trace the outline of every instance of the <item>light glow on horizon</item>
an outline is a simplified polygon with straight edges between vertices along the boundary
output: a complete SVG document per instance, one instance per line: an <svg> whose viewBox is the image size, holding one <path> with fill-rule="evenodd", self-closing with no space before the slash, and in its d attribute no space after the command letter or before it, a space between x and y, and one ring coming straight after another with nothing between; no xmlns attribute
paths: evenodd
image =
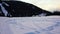
<svg viewBox="0 0 60 34"><path fill-rule="evenodd" d="M33 4L43 9L53 12L55 10L56 10L60 11L60 10L57 9L60 9L60 0L19 0L17 1L21 1Z"/></svg>

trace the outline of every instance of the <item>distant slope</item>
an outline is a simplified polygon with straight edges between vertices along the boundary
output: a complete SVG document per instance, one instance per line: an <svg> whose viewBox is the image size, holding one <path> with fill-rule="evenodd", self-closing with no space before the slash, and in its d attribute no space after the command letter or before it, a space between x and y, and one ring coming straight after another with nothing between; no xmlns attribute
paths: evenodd
<svg viewBox="0 0 60 34"><path fill-rule="evenodd" d="M39 16L47 16L56 15L60 15L60 12L58 11L55 12L55 10L52 14L51 12L38 7L32 4L20 1L1 1L0 4L2 4L5 9L6 9L8 13L7 16L6 16L3 14L4 12L3 9L1 10L0 11L3 11L3 13L0 14L0 16L10 17L29 17L38 15ZM8 4L8 5L7 6L7 4Z"/></svg>
<svg viewBox="0 0 60 34"><path fill-rule="evenodd" d="M4 3L3 5L8 12L9 13L8 16L12 15L10 16L15 17L24 17L29 16L38 15L42 13L46 13L48 15L52 14L48 11L42 9L32 4L27 3L19 1L3 1L6 3L10 5L11 6L6 6Z"/></svg>

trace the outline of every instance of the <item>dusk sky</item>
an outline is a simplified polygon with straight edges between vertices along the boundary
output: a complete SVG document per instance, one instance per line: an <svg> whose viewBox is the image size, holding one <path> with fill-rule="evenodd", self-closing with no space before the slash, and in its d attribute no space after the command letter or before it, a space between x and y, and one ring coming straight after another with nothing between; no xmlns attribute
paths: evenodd
<svg viewBox="0 0 60 34"><path fill-rule="evenodd" d="M43 9L53 12L55 10L56 10L60 11L60 0L20 0L18 1L22 1L33 4Z"/></svg>

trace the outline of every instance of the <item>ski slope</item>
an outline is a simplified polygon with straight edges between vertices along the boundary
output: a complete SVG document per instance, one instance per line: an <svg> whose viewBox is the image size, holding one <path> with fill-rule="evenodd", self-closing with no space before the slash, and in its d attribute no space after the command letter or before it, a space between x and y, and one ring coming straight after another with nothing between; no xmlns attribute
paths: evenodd
<svg viewBox="0 0 60 34"><path fill-rule="evenodd" d="M41 17L35 16L37 17L10 17L12 18L6 17L0 17L0 34L60 34L60 16L49 16Z"/></svg>

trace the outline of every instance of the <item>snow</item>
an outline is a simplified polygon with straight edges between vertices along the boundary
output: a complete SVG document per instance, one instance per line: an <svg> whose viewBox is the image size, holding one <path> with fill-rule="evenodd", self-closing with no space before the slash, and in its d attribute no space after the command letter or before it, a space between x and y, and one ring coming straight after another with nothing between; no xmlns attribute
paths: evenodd
<svg viewBox="0 0 60 34"><path fill-rule="evenodd" d="M60 34L60 22L59 24L60 20L60 16L50 16L40 17L36 16L38 17L10 17L12 18L8 17L0 17L0 34Z"/></svg>

